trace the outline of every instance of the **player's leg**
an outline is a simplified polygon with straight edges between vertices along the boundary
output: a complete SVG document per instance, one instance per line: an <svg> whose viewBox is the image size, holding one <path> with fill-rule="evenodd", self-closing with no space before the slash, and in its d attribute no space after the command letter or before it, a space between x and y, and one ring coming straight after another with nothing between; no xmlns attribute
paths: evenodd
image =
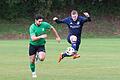
<svg viewBox="0 0 120 80"><path fill-rule="evenodd" d="M73 57L73 59L79 58L80 56L81 55L77 53L78 51L81 40L82 39L78 38L76 44L76 52L74 52Z"/></svg>
<svg viewBox="0 0 120 80"><path fill-rule="evenodd" d="M58 63L65 57L71 57L73 55L69 55L67 50L63 51L65 52L60 53L59 60L58 58ZM72 35L68 35L67 40L71 45L70 36Z"/></svg>
<svg viewBox="0 0 120 80"><path fill-rule="evenodd" d="M76 52L77 44L76 46L77 41L77 37L74 35L68 35L67 41L73 46L71 46L74 50L74 52ZM68 48L66 52L65 50L65 54L64 52L63 57L70 57L74 54L69 54L69 52Z"/></svg>
<svg viewBox="0 0 120 80"><path fill-rule="evenodd" d="M46 55L45 46L46 45L41 45L43 46L39 46L38 51L37 49L39 59L40 61L44 61L44 60L46 56L45 53Z"/></svg>
<svg viewBox="0 0 120 80"><path fill-rule="evenodd" d="M75 35L71 35L70 37L71 47L75 50L72 55L73 57L73 59L79 58L80 56L81 55L77 54L77 52L79 48L80 42L80 38L76 37Z"/></svg>
<svg viewBox="0 0 120 80"><path fill-rule="evenodd" d="M32 72L32 77L35 78L37 77L35 69L35 55L31 55L30 58L30 68Z"/></svg>
<svg viewBox="0 0 120 80"><path fill-rule="evenodd" d="M78 42L80 42L78 40L80 39L76 39L78 38L74 35L68 35L68 38L67 39L70 44L71 44L71 46L74 50L72 54L68 51L68 49L60 54L58 62L59 62L65 57L69 57L73 56L73 59L79 58L81 56L78 54L77 53L79 46Z"/></svg>
<svg viewBox="0 0 120 80"><path fill-rule="evenodd" d="M29 48L29 52L30 64L30 68L32 73L32 77L35 78L37 77L35 70L35 59L36 51L35 46L34 46L30 44Z"/></svg>
<svg viewBox="0 0 120 80"><path fill-rule="evenodd" d="M44 61L45 57L45 52L41 51L40 51L36 53L35 59L35 63L38 63L40 61Z"/></svg>
<svg viewBox="0 0 120 80"><path fill-rule="evenodd" d="M73 45L73 46L72 47L76 48L76 42L75 42L77 39L77 37L73 35L74 36L68 35L67 40L69 43ZM68 48L67 50L66 50L60 54L59 58L58 63L65 57L69 57L73 56L73 54L69 54ZM72 41L71 42L71 40L72 40ZM73 41L73 44L72 43Z"/></svg>
<svg viewBox="0 0 120 80"><path fill-rule="evenodd" d="M73 55L69 55L69 52L68 54L67 50L63 52L61 53L60 53L58 61L58 63L65 57L71 57Z"/></svg>
<svg viewBox="0 0 120 80"><path fill-rule="evenodd" d="M44 61L45 59L45 55L46 53L41 51L38 53L39 59L40 61Z"/></svg>
<svg viewBox="0 0 120 80"><path fill-rule="evenodd" d="M70 38L71 46L76 52L77 50L77 37L75 35L71 35Z"/></svg>

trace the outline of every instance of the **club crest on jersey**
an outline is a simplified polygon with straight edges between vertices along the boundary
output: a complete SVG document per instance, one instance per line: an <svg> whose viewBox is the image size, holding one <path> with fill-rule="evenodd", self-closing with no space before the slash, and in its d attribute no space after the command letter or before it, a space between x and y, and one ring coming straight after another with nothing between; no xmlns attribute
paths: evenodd
<svg viewBox="0 0 120 80"><path fill-rule="evenodd" d="M74 24L72 22L69 24Z"/></svg>
<svg viewBox="0 0 120 80"><path fill-rule="evenodd" d="M77 24L79 25L80 23L78 20Z"/></svg>
<svg viewBox="0 0 120 80"><path fill-rule="evenodd" d="M44 28L42 28L42 31L44 31Z"/></svg>

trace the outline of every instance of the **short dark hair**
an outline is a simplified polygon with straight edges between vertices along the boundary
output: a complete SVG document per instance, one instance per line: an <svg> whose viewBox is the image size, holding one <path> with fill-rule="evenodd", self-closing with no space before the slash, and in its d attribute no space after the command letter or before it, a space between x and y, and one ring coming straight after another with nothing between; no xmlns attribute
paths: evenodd
<svg viewBox="0 0 120 80"><path fill-rule="evenodd" d="M34 18L37 20L40 19L44 19L44 17L39 14L36 14Z"/></svg>
<svg viewBox="0 0 120 80"><path fill-rule="evenodd" d="M79 13L75 10L72 10L71 13L71 15L74 15Z"/></svg>

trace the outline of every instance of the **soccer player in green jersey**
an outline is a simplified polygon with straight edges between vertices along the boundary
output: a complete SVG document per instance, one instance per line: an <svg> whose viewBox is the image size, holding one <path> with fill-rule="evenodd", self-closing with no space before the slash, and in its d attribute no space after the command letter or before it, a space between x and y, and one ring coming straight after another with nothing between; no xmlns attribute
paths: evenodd
<svg viewBox="0 0 120 80"><path fill-rule="evenodd" d="M46 52L45 50L45 46L46 40L45 40L47 37L46 31L48 30L52 30L52 32L53 32L55 36L57 41L60 42L61 39L60 38L57 32L53 26L48 23L43 21L43 17L39 16L41 15L36 15L35 18L35 23L32 24L29 29L30 38L29 49L30 64L30 68L32 72L32 77L35 78L37 77L35 70L35 59L36 53L37 51L38 55L40 61L44 61Z"/></svg>

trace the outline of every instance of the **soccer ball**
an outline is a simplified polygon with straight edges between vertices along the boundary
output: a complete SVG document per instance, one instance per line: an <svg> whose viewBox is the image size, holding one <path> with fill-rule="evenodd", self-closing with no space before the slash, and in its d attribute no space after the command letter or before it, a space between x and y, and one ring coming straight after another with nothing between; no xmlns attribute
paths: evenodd
<svg viewBox="0 0 120 80"><path fill-rule="evenodd" d="M68 55L72 55L75 51L74 48L70 47L68 47L66 51Z"/></svg>

